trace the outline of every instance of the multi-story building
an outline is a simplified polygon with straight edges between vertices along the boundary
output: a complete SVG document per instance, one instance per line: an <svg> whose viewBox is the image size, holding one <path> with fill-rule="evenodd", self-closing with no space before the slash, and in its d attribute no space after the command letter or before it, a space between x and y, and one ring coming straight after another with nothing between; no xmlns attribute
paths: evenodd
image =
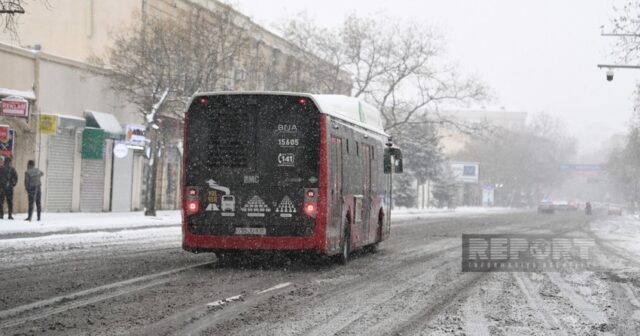
<svg viewBox="0 0 640 336"><path fill-rule="evenodd" d="M481 109L479 110L447 110L439 113L441 117L453 121L455 124L446 125L439 130L442 137L442 143L444 151L446 155L452 155L462 150L469 139L469 134L465 130L474 130L494 127L498 127L515 130L525 127L527 116L527 112L521 112L501 110L487 110Z"/></svg>
<svg viewBox="0 0 640 336"><path fill-rule="evenodd" d="M29 2L24 15L19 18L18 42L5 33L0 35L0 99L12 96L29 101L28 117L0 116L0 125L8 125L14 133L12 157L19 172L25 171L27 160L34 159L45 174L43 178L43 200L46 211L125 211L143 208L144 177L148 168L144 147L145 139L141 140L143 117L125 98L112 90L104 68L94 65L93 59L102 58L113 45L113 35L125 32L135 24L144 24L148 18L167 17L182 18L195 14L208 17L213 24L217 11L224 11L235 28L246 32L248 50L228 65L226 78L220 85L219 90L322 91L313 85L315 77L308 63L320 61L313 55L309 55L284 39L256 24L247 17L226 5L214 0L118 0L104 1L50 0L45 4L37 1ZM157 207L167 209L180 207L179 185L181 149L181 119L164 115L162 119L165 144L157 180ZM351 74L338 69L336 85L330 89L332 93L350 94ZM21 188L17 188L16 201L17 211L25 211L26 198ZM131 139L132 132L138 135L136 145L129 142L125 153L117 144Z"/></svg>

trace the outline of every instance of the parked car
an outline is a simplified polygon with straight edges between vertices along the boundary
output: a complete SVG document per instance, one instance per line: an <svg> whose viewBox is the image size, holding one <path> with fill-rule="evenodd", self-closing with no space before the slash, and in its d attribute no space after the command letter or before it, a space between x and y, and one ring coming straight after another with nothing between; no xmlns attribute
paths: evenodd
<svg viewBox="0 0 640 336"><path fill-rule="evenodd" d="M553 204L554 209L560 211L567 211L572 210L570 206L569 202L565 201L554 201Z"/></svg>
<svg viewBox="0 0 640 336"><path fill-rule="evenodd" d="M569 210L574 211L576 211L580 209L580 203L578 201L574 201L569 203Z"/></svg>
<svg viewBox="0 0 640 336"><path fill-rule="evenodd" d="M538 206L538 212L542 213L546 213L551 214L555 212L555 208L553 202L546 200L544 200L540 202Z"/></svg>

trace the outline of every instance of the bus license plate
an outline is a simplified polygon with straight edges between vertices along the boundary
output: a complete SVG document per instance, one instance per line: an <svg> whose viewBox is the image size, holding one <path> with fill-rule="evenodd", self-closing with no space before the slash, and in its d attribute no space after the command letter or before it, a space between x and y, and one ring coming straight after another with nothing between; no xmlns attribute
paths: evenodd
<svg viewBox="0 0 640 336"><path fill-rule="evenodd" d="M235 228L235 234L240 235L266 235L266 228L255 228L237 227L239 228Z"/></svg>

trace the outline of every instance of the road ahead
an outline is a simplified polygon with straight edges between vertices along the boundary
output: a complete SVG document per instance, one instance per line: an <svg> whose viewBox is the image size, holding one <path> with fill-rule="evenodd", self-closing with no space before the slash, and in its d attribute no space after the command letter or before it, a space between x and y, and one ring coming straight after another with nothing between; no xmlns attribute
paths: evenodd
<svg viewBox="0 0 640 336"><path fill-rule="evenodd" d="M361 335L640 335L640 278L638 257L627 252L614 240L596 236L593 229L598 222L589 223L582 213L547 215L515 213L509 214L412 220L393 223L392 238L382 244L376 253L360 253L345 267L306 257L293 260L282 256L262 258L231 266L218 265L211 254L194 255L180 250L180 232L178 227L149 228L108 235L99 232L26 238L0 239L0 335L15 335ZM596 238L598 257L614 271L605 272L541 273L461 273L461 233L554 233ZM616 228L615 220L609 226Z"/></svg>

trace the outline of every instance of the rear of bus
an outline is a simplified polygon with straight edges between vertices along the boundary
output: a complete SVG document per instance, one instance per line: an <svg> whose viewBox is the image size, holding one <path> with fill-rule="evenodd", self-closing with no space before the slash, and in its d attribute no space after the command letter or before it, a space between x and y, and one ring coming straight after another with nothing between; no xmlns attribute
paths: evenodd
<svg viewBox="0 0 640 336"><path fill-rule="evenodd" d="M185 127L183 173L183 248L192 252L209 251L214 252L234 250L323 250L325 238L320 222L326 218L323 212L318 212L319 207L326 209L326 200L320 196L320 175L321 135L324 131L321 115L311 98L303 95L216 93L200 95L194 98L185 116Z"/></svg>

